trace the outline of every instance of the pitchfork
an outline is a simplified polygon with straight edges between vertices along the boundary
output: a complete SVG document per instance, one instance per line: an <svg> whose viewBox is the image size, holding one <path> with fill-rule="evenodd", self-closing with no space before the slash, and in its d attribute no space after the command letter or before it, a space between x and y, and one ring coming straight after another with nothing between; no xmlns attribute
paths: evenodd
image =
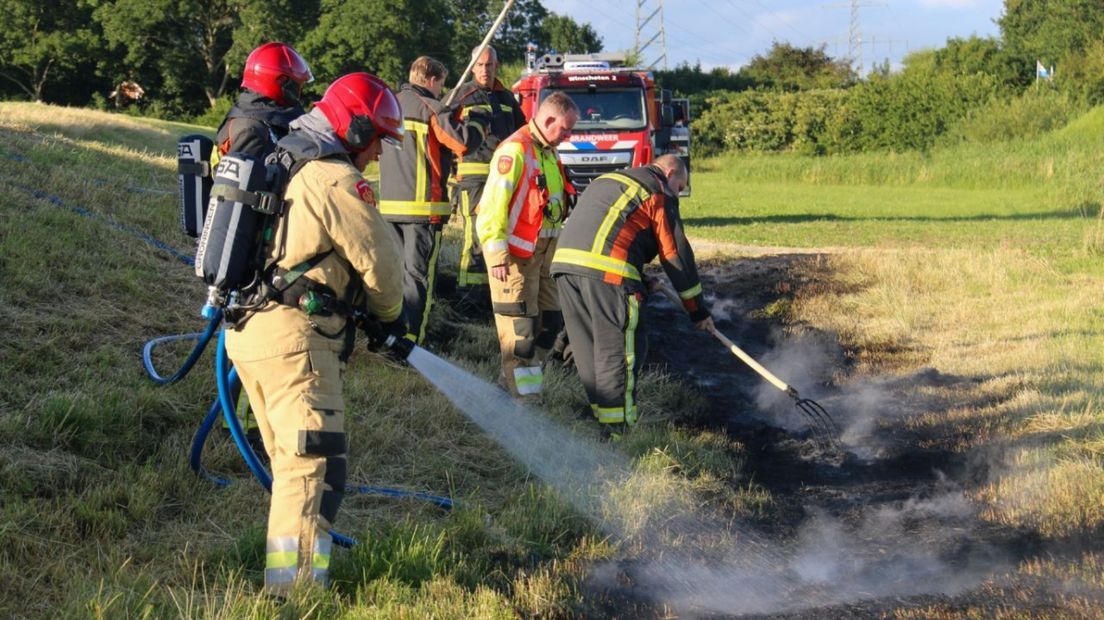
<svg viewBox="0 0 1104 620"><path fill-rule="evenodd" d="M801 397L797 390L783 381L759 363L713 326L709 332L737 357L773 385L795 401L795 405L810 422L810 427L817 442L831 449L842 450L839 440L840 430L834 420L822 406L814 400ZM658 287L668 299L678 307L683 308L682 300L676 292L667 285L659 283Z"/></svg>

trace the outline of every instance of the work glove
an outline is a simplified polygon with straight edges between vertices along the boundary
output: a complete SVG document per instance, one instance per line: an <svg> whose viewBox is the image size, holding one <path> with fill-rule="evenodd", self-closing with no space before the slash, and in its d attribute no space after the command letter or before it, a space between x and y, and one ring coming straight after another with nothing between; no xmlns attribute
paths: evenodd
<svg viewBox="0 0 1104 620"><path fill-rule="evenodd" d="M401 318L387 322L382 322L369 318L360 321L359 325L368 337L368 346L371 351L379 353L398 362L405 361L414 348L414 343L405 337L407 332L406 325Z"/></svg>

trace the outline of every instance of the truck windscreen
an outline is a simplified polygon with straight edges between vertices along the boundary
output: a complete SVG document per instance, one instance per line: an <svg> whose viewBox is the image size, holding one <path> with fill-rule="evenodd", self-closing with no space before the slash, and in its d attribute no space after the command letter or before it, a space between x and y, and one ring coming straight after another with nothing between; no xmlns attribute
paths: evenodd
<svg viewBox="0 0 1104 620"><path fill-rule="evenodd" d="M585 89L575 90L562 90L574 100L580 111L580 118L575 127L575 131L582 130L590 131L602 129L629 130L643 129L647 123L645 112L643 90L628 88L590 91ZM545 88L541 93L541 101L553 91Z"/></svg>

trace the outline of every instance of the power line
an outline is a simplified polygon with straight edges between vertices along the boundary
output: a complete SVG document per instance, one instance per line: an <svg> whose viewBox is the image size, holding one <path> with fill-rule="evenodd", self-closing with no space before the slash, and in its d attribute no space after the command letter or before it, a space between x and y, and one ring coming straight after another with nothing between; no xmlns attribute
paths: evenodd
<svg viewBox="0 0 1104 620"><path fill-rule="evenodd" d="M799 41L811 41L815 40L814 38L809 36L803 32L799 30L788 21L783 21L782 24L799 36ZM759 0L753 0L754 3L768 13L773 15L772 9L768 7ZM731 4L734 0L730 0Z"/></svg>

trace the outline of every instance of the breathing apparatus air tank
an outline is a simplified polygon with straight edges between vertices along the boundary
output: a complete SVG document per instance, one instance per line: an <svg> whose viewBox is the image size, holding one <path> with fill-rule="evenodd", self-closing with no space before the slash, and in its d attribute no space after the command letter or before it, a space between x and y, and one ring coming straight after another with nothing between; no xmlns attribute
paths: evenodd
<svg viewBox="0 0 1104 620"><path fill-rule="evenodd" d="M277 194L269 191L265 162L254 156L238 152L231 152L220 159L215 171L206 221L198 245L194 272L209 286L208 306L224 307L232 293L248 289L257 283L262 232L266 217L277 214L282 202Z"/></svg>
<svg viewBox="0 0 1104 620"><path fill-rule="evenodd" d="M213 179L213 172L211 168L211 160L215 145L211 139L203 135L194 134L181 137L178 143L178 170L181 226L184 233L193 238L199 237L203 228Z"/></svg>

